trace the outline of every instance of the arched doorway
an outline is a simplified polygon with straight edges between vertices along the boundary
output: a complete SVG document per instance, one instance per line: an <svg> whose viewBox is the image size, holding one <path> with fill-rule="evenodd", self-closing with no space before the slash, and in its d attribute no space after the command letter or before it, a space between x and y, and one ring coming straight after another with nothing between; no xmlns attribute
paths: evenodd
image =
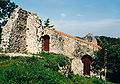
<svg viewBox="0 0 120 84"><path fill-rule="evenodd" d="M49 51L49 39L50 39L49 35L44 35L44 51Z"/></svg>
<svg viewBox="0 0 120 84"><path fill-rule="evenodd" d="M83 69L83 75L90 75L90 65L92 61L92 58L88 55L86 55L82 57Z"/></svg>

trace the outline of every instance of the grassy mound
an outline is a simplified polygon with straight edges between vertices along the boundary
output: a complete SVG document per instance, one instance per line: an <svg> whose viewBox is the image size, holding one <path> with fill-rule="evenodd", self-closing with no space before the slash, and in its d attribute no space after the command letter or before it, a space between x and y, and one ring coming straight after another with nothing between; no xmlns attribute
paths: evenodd
<svg viewBox="0 0 120 84"><path fill-rule="evenodd" d="M47 53L40 53L42 54L34 55L32 56L34 57L14 57L4 56L0 56L0 84L44 84L42 83L49 84L103 84L104 82L99 80L95 78L91 78L79 77L78 75L74 75L71 71L68 76L69 77L66 77L60 73L58 72L59 68L59 66L65 66L66 64L70 64L70 62L69 58L62 55L53 54ZM36 56L40 56L41 57L36 57Z"/></svg>

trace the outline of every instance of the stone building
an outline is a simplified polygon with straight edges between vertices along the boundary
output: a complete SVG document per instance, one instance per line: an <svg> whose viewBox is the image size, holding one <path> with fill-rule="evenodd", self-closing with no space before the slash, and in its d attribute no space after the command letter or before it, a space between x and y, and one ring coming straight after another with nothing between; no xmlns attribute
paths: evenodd
<svg viewBox="0 0 120 84"><path fill-rule="evenodd" d="M94 56L94 51L96 51L101 47L97 45L97 42L95 38L90 34L87 35L84 40L80 39L70 35L60 32L50 28L44 28L43 30L41 21L38 17L37 14L31 13L20 8L16 8L14 12L11 16L7 23L3 29L2 33L2 37L1 48L9 52L19 53L23 53L27 52L32 53L39 53L43 51L46 52L53 52L58 54L62 54L69 57L73 59L72 61L71 68L74 73L74 74L85 75L93 75L92 72L90 74L90 65ZM88 39L91 38L90 40Z"/></svg>

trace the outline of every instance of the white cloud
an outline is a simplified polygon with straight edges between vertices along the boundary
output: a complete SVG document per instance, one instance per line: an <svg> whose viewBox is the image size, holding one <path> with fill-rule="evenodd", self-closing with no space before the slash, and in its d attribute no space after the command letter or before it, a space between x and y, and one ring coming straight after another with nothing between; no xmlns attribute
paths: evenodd
<svg viewBox="0 0 120 84"><path fill-rule="evenodd" d="M75 15L78 16L84 16L86 15L80 14Z"/></svg>
<svg viewBox="0 0 120 84"><path fill-rule="evenodd" d="M105 20L91 21L83 21L85 22L72 20L71 21L67 21L63 20L59 21L53 21L52 24L54 24L57 30L67 33L74 36L84 36L89 33L91 33L95 35L102 35L114 37L120 37L120 32L119 34L120 28L120 19L103 19Z"/></svg>
<svg viewBox="0 0 120 84"><path fill-rule="evenodd" d="M66 17L67 15L65 13L61 13L61 17Z"/></svg>

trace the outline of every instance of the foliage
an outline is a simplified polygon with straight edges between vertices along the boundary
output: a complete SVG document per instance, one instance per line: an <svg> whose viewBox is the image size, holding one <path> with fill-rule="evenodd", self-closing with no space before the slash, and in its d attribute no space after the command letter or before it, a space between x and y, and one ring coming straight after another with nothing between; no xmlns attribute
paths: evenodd
<svg viewBox="0 0 120 84"><path fill-rule="evenodd" d="M45 21L44 22L44 26L45 24L44 29L46 27L50 28L54 27L54 25L50 25L50 19L49 18Z"/></svg>
<svg viewBox="0 0 120 84"><path fill-rule="evenodd" d="M120 83L120 79L119 81L120 75L119 76L120 72L120 62L119 64L120 60L120 39L118 38L113 38L102 36L97 39L98 40L98 44L103 48L101 50L97 52L97 55L94 60L94 67L97 71L98 69L100 70L104 67L104 63L106 64L107 68L107 79L111 81L116 83Z"/></svg>
<svg viewBox="0 0 120 84"><path fill-rule="evenodd" d="M16 6L14 2L10 2L10 0L0 0L0 34L2 30L2 26L4 26L7 22L8 17L9 18L12 12L13 12L16 7L18 7L17 4Z"/></svg>
<svg viewBox="0 0 120 84"><path fill-rule="evenodd" d="M75 84L104 84L104 81L102 81L96 78L86 77L81 76L81 77L78 75L74 75L72 71L70 74L69 72L68 78L72 80ZM108 82L107 82L107 84L112 84Z"/></svg>
<svg viewBox="0 0 120 84"><path fill-rule="evenodd" d="M104 75L102 73L102 69L104 69L104 62L105 64L104 56L105 54L104 49L102 49L97 52L95 52L96 57L94 58L93 58L92 62L93 60L92 67L92 71L95 73L99 74L100 72L100 80L102 75Z"/></svg>
<svg viewBox="0 0 120 84"><path fill-rule="evenodd" d="M33 54L33 57L10 57L6 56L4 57L0 57L0 84L101 84L105 83L95 78L93 78L79 77L78 75L74 75L73 72L70 72L68 76L69 77L66 77L60 73L58 71L58 64L61 64L63 66L67 64L70 64L69 58L62 55L58 55L53 53L52 54L48 53L41 52L43 53L37 54ZM8 64L5 64L6 63Z"/></svg>
<svg viewBox="0 0 120 84"><path fill-rule="evenodd" d="M106 49L108 49L108 44L106 40L104 39L102 40L105 42L99 42L98 41L99 45L103 48L101 49L97 52L95 52L96 57L94 58L93 59L92 67L93 65L92 70L92 71L98 74L100 73L100 79L102 80L101 76L104 75L103 71L101 70L105 68L106 60L105 58L107 57L105 57L107 53ZM99 39L99 38L98 37L98 39Z"/></svg>
<svg viewBox="0 0 120 84"><path fill-rule="evenodd" d="M1 36L2 36L0 32L0 45L1 43Z"/></svg>

